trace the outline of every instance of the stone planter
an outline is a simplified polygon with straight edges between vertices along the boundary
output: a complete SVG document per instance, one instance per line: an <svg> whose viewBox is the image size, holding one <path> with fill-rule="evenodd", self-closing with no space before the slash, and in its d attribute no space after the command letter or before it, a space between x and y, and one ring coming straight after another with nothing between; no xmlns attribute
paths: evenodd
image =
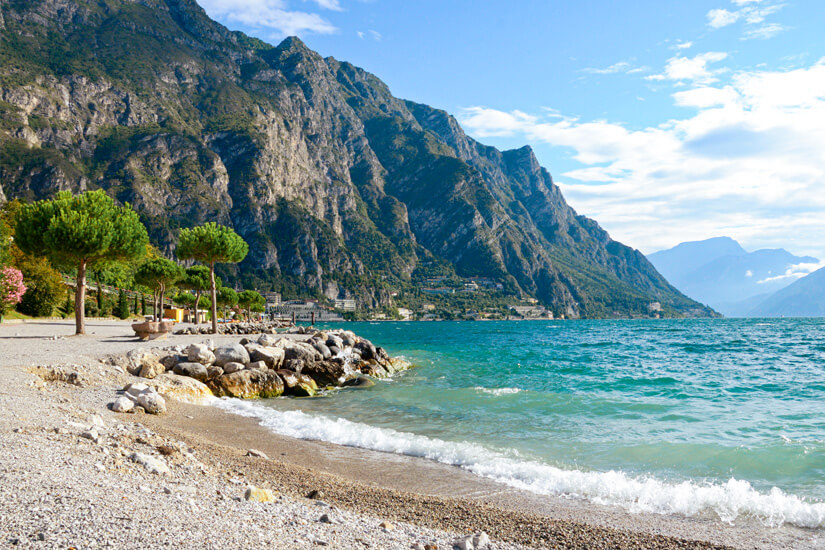
<svg viewBox="0 0 825 550"><path fill-rule="evenodd" d="M165 337L173 329L175 322L173 321L146 321L148 322L135 323L131 325L136 335L142 340L152 340Z"/></svg>

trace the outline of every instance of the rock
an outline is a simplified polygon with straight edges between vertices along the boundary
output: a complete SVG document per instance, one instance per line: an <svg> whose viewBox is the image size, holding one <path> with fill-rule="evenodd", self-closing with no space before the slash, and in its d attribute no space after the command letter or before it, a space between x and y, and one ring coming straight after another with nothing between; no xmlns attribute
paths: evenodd
<svg viewBox="0 0 825 550"><path fill-rule="evenodd" d="M341 354L341 348L335 345L330 345L332 346L328 346L328 348L333 357L335 357Z"/></svg>
<svg viewBox="0 0 825 550"><path fill-rule="evenodd" d="M275 345L281 338L280 336L269 334L262 334L257 341L258 344L264 347L269 347Z"/></svg>
<svg viewBox="0 0 825 550"><path fill-rule="evenodd" d="M166 373L156 377L151 382L152 387L159 393L168 398L181 402L195 404L201 404L208 399L212 397L212 393L204 383L193 378L181 376L170 373Z"/></svg>
<svg viewBox="0 0 825 550"><path fill-rule="evenodd" d="M482 531L477 533L473 535L473 544L476 550L483 550L489 547L490 543L489 537L486 533Z"/></svg>
<svg viewBox="0 0 825 550"><path fill-rule="evenodd" d="M163 397L153 389L141 393L137 397L137 404L141 406L147 414L161 414L166 412L166 404Z"/></svg>
<svg viewBox="0 0 825 550"><path fill-rule="evenodd" d="M454 549L463 550L485 550L489 548L490 544L490 540L488 535L484 531L458 538L452 544Z"/></svg>
<svg viewBox="0 0 825 550"><path fill-rule="evenodd" d="M229 362L223 365L223 369L225 374L231 374L240 370L244 370L245 366L241 363L235 362Z"/></svg>
<svg viewBox="0 0 825 550"><path fill-rule="evenodd" d="M250 362L250 358L246 349L241 344L230 344L217 348L215 351L215 358L214 365L222 367L229 362L236 362L245 365Z"/></svg>
<svg viewBox="0 0 825 550"><path fill-rule="evenodd" d="M261 458L266 459L270 458L264 453L261 451L254 449L249 449L246 454L246 456Z"/></svg>
<svg viewBox="0 0 825 550"><path fill-rule="evenodd" d="M135 407L135 402L131 399L125 396L119 396L111 405L111 410L115 412L122 413L126 413L131 411Z"/></svg>
<svg viewBox="0 0 825 550"><path fill-rule="evenodd" d="M348 380L358 375L349 367L341 363L330 361L322 361L320 362L308 363L303 366L301 373L309 376L314 379L319 386L340 386Z"/></svg>
<svg viewBox="0 0 825 550"><path fill-rule="evenodd" d="M319 522L324 523L330 524L334 523L332 519L330 518L328 514L324 514L319 518Z"/></svg>
<svg viewBox="0 0 825 550"><path fill-rule="evenodd" d="M126 370L131 374L137 376L145 364L159 363L159 356L153 352L140 349L133 349L126 354L125 365Z"/></svg>
<svg viewBox="0 0 825 550"><path fill-rule="evenodd" d="M215 360L215 354L212 353L207 345L195 343L186 348L186 355L189 362L199 363L206 366L211 365Z"/></svg>
<svg viewBox="0 0 825 550"><path fill-rule="evenodd" d="M166 371L171 371L177 363L181 362L183 358L178 355L168 355L160 359L160 363L166 368Z"/></svg>
<svg viewBox="0 0 825 550"><path fill-rule="evenodd" d="M224 370L220 367L214 366L215 365L207 367L207 379L215 378L224 374Z"/></svg>
<svg viewBox="0 0 825 550"><path fill-rule="evenodd" d="M375 386L375 382L370 378L366 376L360 375L355 378L348 380L342 385L346 387L359 388L366 388Z"/></svg>
<svg viewBox="0 0 825 550"><path fill-rule="evenodd" d="M253 486L247 489L244 495L245 500L249 501L265 503L276 501L276 495L271 491L267 489L257 488Z"/></svg>
<svg viewBox="0 0 825 550"><path fill-rule="evenodd" d="M344 343L342 338L336 335L331 334L330 336L329 334L325 343L327 347L332 348L333 346L340 349L344 347Z"/></svg>
<svg viewBox="0 0 825 550"><path fill-rule="evenodd" d="M359 351L362 359L367 360L373 359L377 357L377 348L372 344L366 340L362 340L357 343L353 346L354 350Z"/></svg>
<svg viewBox="0 0 825 550"><path fill-rule="evenodd" d="M157 474L165 474L171 471L164 461L154 457L139 452L135 452L130 455L130 460L143 466L152 473Z"/></svg>
<svg viewBox="0 0 825 550"><path fill-rule="evenodd" d="M137 375L143 378L152 379L166 371L166 367L159 360L149 359L147 358L143 363Z"/></svg>
<svg viewBox="0 0 825 550"><path fill-rule="evenodd" d="M173 372L178 375L193 378L202 382L206 381L208 377L208 372L206 367L200 363L194 362L183 362L177 364L174 368Z"/></svg>
<svg viewBox="0 0 825 550"><path fill-rule="evenodd" d="M81 433L80 436L86 439L88 439L97 444L100 440L100 436L96 428L94 427L90 429Z"/></svg>
<svg viewBox="0 0 825 550"><path fill-rule="evenodd" d="M330 350L324 343L320 342L316 342L313 346L319 353L321 353L323 359L326 360L330 359L333 356Z"/></svg>
<svg viewBox="0 0 825 550"><path fill-rule="evenodd" d="M161 455L166 456L170 456L179 452L177 448L173 446L169 445L161 445L156 447L156 449Z"/></svg>
<svg viewBox="0 0 825 550"><path fill-rule="evenodd" d="M302 360L306 362L313 362L323 360L321 353L312 346L306 343L284 340L284 360Z"/></svg>
<svg viewBox="0 0 825 550"><path fill-rule="evenodd" d="M269 368L276 369L280 368L284 360L285 353L283 348L263 347L256 349L250 353L250 358L252 362L264 361Z"/></svg>
<svg viewBox="0 0 825 550"><path fill-rule="evenodd" d="M371 361L361 365L360 369L362 373L377 378L384 378L390 375L391 373L375 361Z"/></svg>
<svg viewBox="0 0 825 550"><path fill-rule="evenodd" d="M284 382L273 370L244 370L222 375L207 382L216 396L224 396L247 399L278 397L284 393Z"/></svg>
<svg viewBox="0 0 825 550"><path fill-rule="evenodd" d="M308 493L307 498L312 499L317 499L315 500L321 499L324 497L324 493L319 490L313 490Z"/></svg>
<svg viewBox="0 0 825 550"><path fill-rule="evenodd" d="M149 385L142 383L132 383L126 385L123 390L127 394L135 397L149 389Z"/></svg>
<svg viewBox="0 0 825 550"><path fill-rule="evenodd" d="M267 370L268 368L267 364L263 361L253 361L246 367L249 369Z"/></svg>
<svg viewBox="0 0 825 550"><path fill-rule="evenodd" d="M274 372L282 378L285 388L285 393L301 397L313 397L317 392L318 386L311 377L288 370L283 369Z"/></svg>
<svg viewBox="0 0 825 550"><path fill-rule="evenodd" d="M280 370L288 370L296 373L300 373L306 363L304 360L296 359L292 359L288 360L285 360L282 365Z"/></svg>
<svg viewBox="0 0 825 550"><path fill-rule="evenodd" d="M394 529L395 527L392 523L385 521L384 521L379 524L379 528L380 527L386 531L390 531Z"/></svg>

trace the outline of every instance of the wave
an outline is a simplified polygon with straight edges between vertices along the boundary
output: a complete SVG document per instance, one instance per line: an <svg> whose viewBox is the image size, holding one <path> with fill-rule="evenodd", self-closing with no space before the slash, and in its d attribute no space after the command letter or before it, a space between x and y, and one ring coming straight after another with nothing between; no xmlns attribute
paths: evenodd
<svg viewBox="0 0 825 550"><path fill-rule="evenodd" d="M472 388L475 390L482 393L495 396L508 395L512 394L516 394L524 390L517 388L511 388L507 387L503 388L489 388L479 386Z"/></svg>
<svg viewBox="0 0 825 550"><path fill-rule="evenodd" d="M259 419L262 425L275 433L300 439L319 440L342 445L424 458L459 467L478 475L540 494L583 498L599 504L616 505L635 513L676 514L690 516L711 512L724 522L733 523L740 517L756 518L765 525L778 527L786 523L807 528L825 527L825 502L810 502L776 488L766 492L758 492L747 481L732 479L724 483L699 483L692 481L669 483L650 477L633 477L621 471L595 472L562 469L548 464L523 460L467 442L452 442L349 421L345 419L310 415L300 411L280 411L247 401L215 398L209 404L236 414Z"/></svg>

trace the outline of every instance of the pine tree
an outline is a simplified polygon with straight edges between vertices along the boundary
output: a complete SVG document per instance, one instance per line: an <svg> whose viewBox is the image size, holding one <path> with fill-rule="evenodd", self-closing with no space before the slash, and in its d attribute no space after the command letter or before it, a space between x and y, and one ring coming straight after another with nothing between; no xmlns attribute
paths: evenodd
<svg viewBox="0 0 825 550"><path fill-rule="evenodd" d="M21 208L15 231L15 242L24 252L38 256L45 256L57 267L67 269L77 268L75 301L76 334L85 334L86 270L111 261L137 259L145 254L149 238L146 229L129 205L119 206L101 189L74 196L69 192L60 192L55 199L38 201Z"/></svg>

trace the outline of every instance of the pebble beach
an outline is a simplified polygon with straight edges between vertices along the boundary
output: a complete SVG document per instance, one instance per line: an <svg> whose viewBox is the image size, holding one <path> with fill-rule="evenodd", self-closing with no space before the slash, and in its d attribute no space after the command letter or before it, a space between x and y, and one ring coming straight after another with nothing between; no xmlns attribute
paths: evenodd
<svg viewBox="0 0 825 550"><path fill-rule="evenodd" d="M270 435L251 419L238 417L209 406L167 399L167 410L161 415L115 413L108 407L123 388L140 380L108 358L137 349L202 343L204 335L172 335L164 341L138 342L124 322L91 321L85 337L73 337L71 324L55 321L0 325L0 461L0 542L8 547L85 548L155 546L183 548L479 548L502 549L551 548L818 548L819 541L792 531L750 533L663 518L621 515L580 504L536 507L528 500L443 465L433 466L420 459L383 457L378 453ZM217 344L237 342L237 335L212 336Z"/></svg>

